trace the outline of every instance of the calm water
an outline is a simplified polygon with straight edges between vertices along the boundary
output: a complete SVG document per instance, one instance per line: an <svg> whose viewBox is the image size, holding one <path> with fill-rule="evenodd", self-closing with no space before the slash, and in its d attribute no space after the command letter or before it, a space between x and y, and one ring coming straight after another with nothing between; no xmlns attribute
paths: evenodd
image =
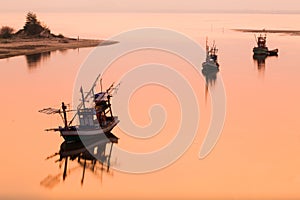
<svg viewBox="0 0 300 200"><path fill-rule="evenodd" d="M63 141L58 134L42 131L46 128L54 127L61 123L60 117L43 115L37 111L47 107L59 107L62 100L71 104L74 84L79 68L94 48L73 49L28 56L22 56L0 60L0 75L2 97L0 107L1 113L2 137L3 141L1 146L2 156L0 190L0 198L77 199L132 199L173 198L250 199L299 198L300 174L300 136L299 119L300 107L299 80L300 70L299 66L300 36L268 34L268 47L279 48L279 57L270 57L258 64L252 57L252 49L255 43L253 34L236 32L229 30L235 28L300 29L299 15L187 14L128 14L120 13L94 14L42 13L37 16L55 32L69 36L85 38L107 38L127 30L148 26L172 29L186 35L204 47L206 36L215 41L219 50L220 72L207 78L202 76L200 66L198 75L188 66L182 72L196 92L197 101L201 116L195 140L181 158L171 165L155 172L143 174L131 174L112 169L108 172L100 170L86 170L83 184L81 184L82 168L77 162L70 162L66 180L62 178L63 168L62 163L56 162L57 157L46 160L47 157L59 151L60 145ZM113 131L120 139L118 146L129 151L140 152L154 151L170 141L174 136L180 120L180 113L177 99L169 92L158 86L143 88L136 92L129 105L132 118L137 124L144 126L150 123L148 109L154 104L163 104L168 115L166 124L158 135L147 139L132 138L118 128ZM226 119L220 139L211 153L204 159L198 159L199 150L210 125L212 107L209 92L206 91L206 78L212 93L220 86L222 79L226 93ZM114 74L107 72L104 81L105 87L134 66L149 62L165 63L177 69L187 64L168 55L149 51L130 55L115 62L112 67L119 67ZM0 24L10 24L16 28L22 27L25 14L21 13L0 14ZM112 160L112 166L118 167L124 165L115 154ZM199 55L199 67L204 59ZM157 98L153 97L153 93L161 94Z"/></svg>

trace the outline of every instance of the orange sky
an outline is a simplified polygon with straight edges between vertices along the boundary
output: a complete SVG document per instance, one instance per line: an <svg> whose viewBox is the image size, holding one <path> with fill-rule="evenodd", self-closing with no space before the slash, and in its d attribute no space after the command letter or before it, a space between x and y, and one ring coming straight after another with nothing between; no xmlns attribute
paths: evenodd
<svg viewBox="0 0 300 200"><path fill-rule="evenodd" d="M268 0L263 1L255 0L246 0L242 1L236 0L209 1L205 0L191 0L187 1L177 0L135 0L91 0L87 1L83 0L75 0L77 1L65 0L39 1L32 0L13 0L1 2L1 6L0 11L26 11L31 10L37 12L46 11L57 12L55 11L64 12L75 11L84 12L97 11L101 12L106 11L112 11L116 12L121 11L136 11L140 12L145 11L157 12L161 11L168 12L180 12L215 11L237 11L246 12L250 10L253 11L299 11L299 1L295 0L278 1Z"/></svg>

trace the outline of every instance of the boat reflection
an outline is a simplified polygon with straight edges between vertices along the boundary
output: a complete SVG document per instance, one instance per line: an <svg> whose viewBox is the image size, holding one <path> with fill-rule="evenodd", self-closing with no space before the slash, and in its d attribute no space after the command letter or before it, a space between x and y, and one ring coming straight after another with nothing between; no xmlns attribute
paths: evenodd
<svg viewBox="0 0 300 200"><path fill-rule="evenodd" d="M29 69L33 69L37 67L42 64L42 61L44 61L50 58L51 54L51 51L47 52L40 53L28 55L24 56L26 57L27 65Z"/></svg>
<svg viewBox="0 0 300 200"><path fill-rule="evenodd" d="M253 56L253 60L256 62L258 71L260 72L264 72L265 70L265 63L267 56L268 55L258 55L254 54Z"/></svg>
<svg viewBox="0 0 300 200"><path fill-rule="evenodd" d="M219 68L213 67L207 67L202 69L202 73L205 78L206 83L205 90L205 100L207 100L207 97L209 88L211 88L215 85L217 78L217 73L219 72Z"/></svg>
<svg viewBox="0 0 300 200"><path fill-rule="evenodd" d="M104 170L110 175L111 157L113 148L113 144L118 143L118 138L114 134L109 132L83 141L79 140L75 141L64 141L60 146L59 152L47 158L48 159L59 156L59 159L55 162L59 162L59 168L63 166L63 172L59 173L55 175L49 175L41 181L41 185L47 188L52 188L59 183L62 177L63 182L69 174L70 175L72 171L82 168L81 184L83 185L85 176L85 171L90 170L94 175L98 176L102 176ZM75 167L68 170L68 166L70 161L76 163Z"/></svg>

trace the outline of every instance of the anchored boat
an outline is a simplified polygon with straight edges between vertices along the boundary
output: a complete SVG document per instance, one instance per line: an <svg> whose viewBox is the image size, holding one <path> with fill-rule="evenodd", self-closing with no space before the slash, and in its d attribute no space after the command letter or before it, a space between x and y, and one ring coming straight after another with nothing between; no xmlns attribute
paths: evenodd
<svg viewBox="0 0 300 200"><path fill-rule="evenodd" d="M266 39L267 41L266 33L264 36L260 34L257 38L255 35L256 39L257 47L254 47L253 50L254 55L260 55L273 56L277 56L278 54L278 49L269 50L267 46L266 45Z"/></svg>
<svg viewBox="0 0 300 200"><path fill-rule="evenodd" d="M76 110L67 110L67 107L63 101L61 109L48 108L38 111L47 114L60 114L64 122L64 126L60 126L57 128L46 129L46 131L59 131L62 137L67 141L86 140L96 138L102 134L109 134L112 129L119 123L118 117L113 115L111 105L111 101L112 93L119 87L119 83L115 88L113 83L106 91L97 93L96 94L94 90L97 82L100 76L99 75L92 86L92 88L85 94L82 88L80 89L81 95L81 103L78 105ZM74 111L75 113L70 121L68 121L67 116L67 112L71 112ZM87 106L85 102L93 102L91 106ZM77 117L78 124L72 125Z"/></svg>
<svg viewBox="0 0 300 200"><path fill-rule="evenodd" d="M208 39L206 39L206 61L202 63L202 66L204 71L209 71L214 70L212 71L218 70L219 67L218 58L217 54L218 50L216 47L215 42L213 42L213 44L210 48L208 45Z"/></svg>

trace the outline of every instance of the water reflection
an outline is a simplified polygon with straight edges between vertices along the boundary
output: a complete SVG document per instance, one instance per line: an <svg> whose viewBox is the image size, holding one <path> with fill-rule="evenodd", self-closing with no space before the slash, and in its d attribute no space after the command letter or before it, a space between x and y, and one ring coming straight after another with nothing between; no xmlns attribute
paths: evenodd
<svg viewBox="0 0 300 200"><path fill-rule="evenodd" d="M217 78L217 73L219 72L219 68L213 67L206 67L202 69L202 73L205 78L206 82L205 91L205 98L207 101L208 89L213 87L215 85Z"/></svg>
<svg viewBox="0 0 300 200"><path fill-rule="evenodd" d="M67 177L71 175L75 170L82 169L81 181L80 181L83 186L86 170L91 171L94 175L98 177L102 180L103 171L112 176L110 169L111 163L111 156L113 148L113 144L118 142L118 138L111 133L106 133L90 139L83 141L79 140L75 141L64 141L60 146L59 152L52 155L47 158L47 160L58 156L60 158L54 162L59 162L59 168L61 169L63 165L63 171L55 175L49 175L43 179L40 183L43 186L47 188L52 188L59 184L61 179L64 181ZM72 161L72 167L68 169L68 165L70 165Z"/></svg>
<svg viewBox="0 0 300 200"><path fill-rule="evenodd" d="M49 52L38 53L36 54L26 55L25 58L26 56L27 65L29 69L33 69L39 66L40 64L41 66L42 61L44 61L50 58L51 54L50 50Z"/></svg>
<svg viewBox="0 0 300 200"><path fill-rule="evenodd" d="M49 59L51 55L51 51L47 51L49 52L45 52L28 55L25 55L27 63L27 65L29 69L33 69L41 65L42 63L43 62ZM104 40L97 46L104 46L113 45L119 43L119 41ZM63 55L66 55L69 49L59 49L57 50L52 51L54 52L58 52ZM78 53L80 50L80 48L72 48L73 50L77 50Z"/></svg>
<svg viewBox="0 0 300 200"><path fill-rule="evenodd" d="M267 57L267 55L260 55L254 54L253 56L253 60L256 62L258 71L263 73L265 70L265 61Z"/></svg>

